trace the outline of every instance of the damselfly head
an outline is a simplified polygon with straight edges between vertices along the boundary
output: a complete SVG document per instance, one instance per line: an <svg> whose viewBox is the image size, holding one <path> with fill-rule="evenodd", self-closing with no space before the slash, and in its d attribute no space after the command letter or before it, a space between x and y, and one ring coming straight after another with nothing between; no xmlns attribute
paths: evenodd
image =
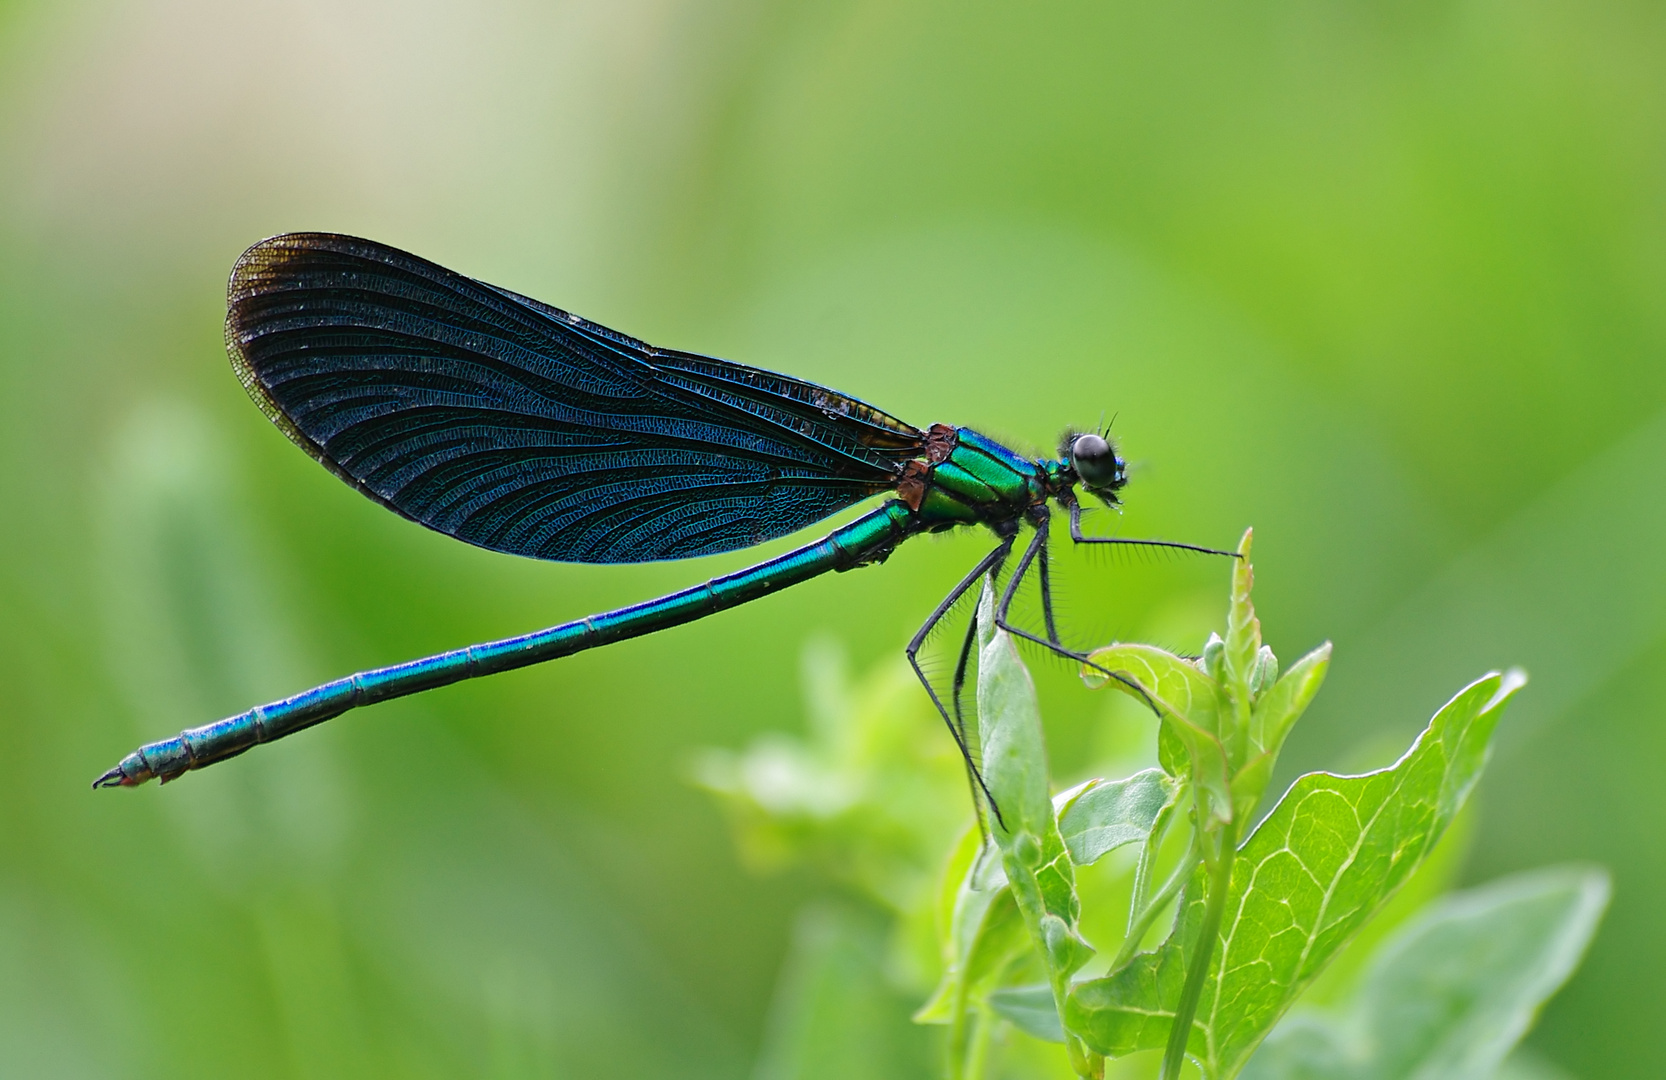
<svg viewBox="0 0 1666 1080"><path fill-rule="evenodd" d="M1066 446L1061 448L1061 455L1068 460L1084 488L1113 506L1118 502L1117 492L1127 483L1126 464L1117 454L1113 443L1104 435L1093 432L1068 434Z"/></svg>

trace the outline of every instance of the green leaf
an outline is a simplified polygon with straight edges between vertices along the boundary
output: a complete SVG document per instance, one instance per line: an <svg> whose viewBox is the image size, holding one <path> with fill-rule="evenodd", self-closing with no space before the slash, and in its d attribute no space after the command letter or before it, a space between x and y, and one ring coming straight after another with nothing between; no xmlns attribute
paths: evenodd
<svg viewBox="0 0 1666 1080"><path fill-rule="evenodd" d="M1167 724L1160 724L1158 734L1158 758L1159 764L1166 774L1183 782L1191 777L1191 767L1190 756L1185 744L1180 738Z"/></svg>
<svg viewBox="0 0 1666 1080"><path fill-rule="evenodd" d="M969 883L969 879L983 850L982 835L977 827L969 827L964 830L951 853L940 880L934 915L945 969L954 968L964 957L966 951L957 938L957 921Z"/></svg>
<svg viewBox="0 0 1666 1080"><path fill-rule="evenodd" d="M1357 777L1310 774L1298 779L1240 850L1231 879L1226 915L1187 1047L1209 1078L1232 1077L1304 988L1401 883L1444 832L1479 777L1492 733L1507 701L1526 680L1517 672L1489 675L1463 690L1437 714L1406 755L1388 769ZM1101 1054L1118 1055L1164 1046L1203 914L1206 869L1201 867L1187 887L1175 930L1165 945L1106 977L1076 985L1064 1010L1067 1026Z"/></svg>
<svg viewBox="0 0 1666 1080"><path fill-rule="evenodd" d="M1253 529L1245 531L1238 549L1239 559L1235 559L1223 660L1226 672L1225 684L1246 714L1251 700L1250 686L1262 644L1260 626L1255 614L1251 596L1254 581L1253 566L1250 560Z"/></svg>
<svg viewBox="0 0 1666 1080"><path fill-rule="evenodd" d="M1235 820L1252 815L1266 790L1283 743L1295 721L1301 716L1324 681L1332 648L1326 643L1307 655L1262 693L1255 703L1250 723L1249 743L1251 754L1231 779ZM1264 646L1256 671L1276 670L1276 661Z"/></svg>
<svg viewBox="0 0 1666 1080"><path fill-rule="evenodd" d="M1152 768L1119 781L1091 780L1056 797L1054 801L1062 837L1073 861L1078 865L1090 865L1108 852L1126 844L1143 841L1150 832L1160 810L1172 798L1177 785L1160 769Z"/></svg>
<svg viewBox="0 0 1666 1080"><path fill-rule="evenodd" d="M986 857L978 830L970 828L962 838L950 860L938 904L938 920L942 931L943 973L929 1000L913 1016L917 1023L953 1024L957 1010L975 1006L981 1001L994 1002L994 986L1031 943L1000 863ZM1061 834L1073 861L1086 865L1118 846L1144 839L1175 785L1156 768L1119 781L1092 780L1053 798L1054 813L1061 821ZM1053 1041L1063 1041L1056 1010L1049 997L1046 1011L1052 1018ZM1015 1020L1033 1035L1037 1032Z"/></svg>
<svg viewBox="0 0 1666 1080"><path fill-rule="evenodd" d="M991 833L1002 853L1003 867L1024 922L1043 959L1057 1008L1063 1004L1070 976L1091 958L1095 950L1083 939L1078 928L1079 906L1072 860L1061 836L1050 795L1045 743L1034 685L1008 634L995 628L993 590L986 580L980 604L977 700L984 775L1001 814L991 825ZM1080 1074L1086 1067L1075 1039L1065 1041Z"/></svg>
<svg viewBox="0 0 1666 1080"><path fill-rule="evenodd" d="M1147 693L1159 698L1199 729L1213 736L1220 731L1220 715L1224 705L1215 682L1193 662L1155 646L1133 643L1107 645L1090 654L1087 663L1127 676ZM1136 690L1084 664L1081 677L1090 688L1110 685L1140 700L1144 700Z"/></svg>
<svg viewBox="0 0 1666 1080"><path fill-rule="evenodd" d="M1351 1002L1337 1014L1296 1014L1279 1025L1251 1061L1243 1076L1257 1080L1462 1080L1493 1075L1531 1025L1540 1007L1558 990L1579 963L1605 909L1610 892L1607 872L1582 868L1559 868L1518 875L1483 887L1448 896L1427 907L1385 943L1374 956Z"/></svg>
<svg viewBox="0 0 1666 1080"><path fill-rule="evenodd" d="M998 989L989 995L989 1003L996 1013L1026 1033L1041 1040L1059 1043L1065 1042L1065 1034L1059 1019L1050 987L1044 983Z"/></svg>
<svg viewBox="0 0 1666 1080"><path fill-rule="evenodd" d="M1466 863L1473 845L1479 806L1470 802L1458 813L1442 837L1393 895L1304 992L1298 1007L1330 1008L1354 994L1366 968L1382 944L1431 904L1456 888L1459 872Z"/></svg>
<svg viewBox="0 0 1666 1080"><path fill-rule="evenodd" d="M1154 646L1139 644L1114 644L1092 652L1087 662L1127 677L1139 690L1084 665L1082 676L1089 686L1113 686L1156 708L1165 726L1185 747L1190 766L1190 776L1205 793L1212 816L1221 821L1232 820L1231 767L1220 734L1224 703L1216 683L1193 663Z"/></svg>
<svg viewBox="0 0 1666 1080"><path fill-rule="evenodd" d="M1020 910L1033 922L1051 962L1071 973L1094 953L1077 931L1079 908L1072 863L1058 827L1049 790L1049 778L1044 737L1034 685L1009 636L994 627L992 591L986 586L980 616L983 644L980 650L977 695L985 780L1001 811L990 831L1001 849L1006 876L1017 894Z"/></svg>
<svg viewBox="0 0 1666 1080"><path fill-rule="evenodd" d="M943 928L943 973L930 999L914 1015L915 1023L952 1024L959 1012L981 1001L1010 965L1031 943L1000 864L982 846L982 834L974 827L962 839L945 876L944 900L940 902L940 924Z"/></svg>
<svg viewBox="0 0 1666 1080"><path fill-rule="evenodd" d="M1279 664L1276 656L1269 646L1262 645L1257 654L1249 679L1249 689L1252 700L1258 700L1261 694L1277 680L1279 673Z"/></svg>
<svg viewBox="0 0 1666 1080"><path fill-rule="evenodd" d="M1293 725L1305 711L1325 679L1332 651L1331 645L1327 642L1303 657L1258 698L1253 709L1250 734L1253 745L1263 753L1276 757Z"/></svg>

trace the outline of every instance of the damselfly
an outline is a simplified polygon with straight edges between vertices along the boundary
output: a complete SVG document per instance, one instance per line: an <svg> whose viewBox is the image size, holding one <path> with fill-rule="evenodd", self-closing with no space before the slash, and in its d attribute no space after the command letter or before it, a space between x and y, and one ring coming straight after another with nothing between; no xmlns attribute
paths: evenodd
<svg viewBox="0 0 1666 1080"><path fill-rule="evenodd" d="M997 543L946 596L907 646L906 655L982 787L958 714L977 619L961 641L949 697L953 716L918 660L924 641L957 600L985 576L999 574L1025 524L1033 531L994 608L998 626L1072 660L1086 659L1060 642L1053 613L1047 544L1054 503L1068 514L1070 538L1078 544L1130 544L1229 554L1182 543L1083 536L1077 487L1112 506L1126 482L1126 466L1104 432L1066 432L1055 459L1031 459L971 430L937 423L922 431L856 399L798 379L709 357L660 349L526 297L474 280L385 245L337 234L282 235L254 245L237 261L230 278L226 335L233 367L254 401L291 440L355 489L409 519L486 549L561 562L625 563L685 558L740 549L789 534L874 495L891 494L881 505L815 543L751 567L660 598L532 633L353 675L140 748L94 781L95 788L169 780L362 706L555 658L692 621L823 574L878 563L909 537L964 526L988 527ZM1008 620L1017 587L1033 572L1039 585L1044 632L1035 634Z"/></svg>

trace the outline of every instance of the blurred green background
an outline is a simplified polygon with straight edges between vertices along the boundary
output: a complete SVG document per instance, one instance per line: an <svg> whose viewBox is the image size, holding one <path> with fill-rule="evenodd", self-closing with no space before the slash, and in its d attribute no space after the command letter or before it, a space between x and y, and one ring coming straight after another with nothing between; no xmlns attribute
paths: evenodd
<svg viewBox="0 0 1666 1080"><path fill-rule="evenodd" d="M820 885L804 873L758 878L740 866L718 807L686 780L695 749L804 727L799 656L818 634L842 642L858 671L892 660L933 603L988 544L973 535L909 544L881 568L828 577L693 627L367 711L163 789L91 793L86 784L135 745L351 671L558 622L705 579L757 554L631 568L534 564L469 548L389 515L324 473L260 417L229 373L220 338L225 274L249 242L293 228L363 233L665 345L709 352L827 382L919 424L952 421L1045 450L1062 427L1110 415L1138 471L1117 531L1227 545L1255 525L1260 614L1281 654L1335 639L1332 681L1287 750L1284 771L1380 764L1467 678L1509 662L1532 672L1483 787L1467 881L1568 858L1612 866L1616 900L1588 962L1530 1038L1538 1054L1582 1077L1665 1075L1666 926L1655 913L1666 884L1666 678L1666 7L1618 0L1212 4L616 0L562 4L5 0L0 23L0 718L0 1073L21 1076L747 1076L757 1055L794 913ZM1172 633L1221 590L1219 566L1102 562L1073 577L1068 611L1081 636ZM1038 667L1060 775L1086 765L1107 715L1061 666Z"/></svg>

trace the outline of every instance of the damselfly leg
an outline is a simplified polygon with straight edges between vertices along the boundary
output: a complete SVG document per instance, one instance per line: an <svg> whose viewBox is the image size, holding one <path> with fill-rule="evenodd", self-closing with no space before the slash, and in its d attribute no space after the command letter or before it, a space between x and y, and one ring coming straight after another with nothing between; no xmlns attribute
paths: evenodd
<svg viewBox="0 0 1666 1080"><path fill-rule="evenodd" d="M1069 510L1071 540L1077 544L1134 546L1171 549L1203 554L1222 556L1236 559L1240 556L1235 552L1178 542L1154 540L1107 537L1086 537L1081 530L1082 505L1073 498L1066 500Z"/></svg>
<svg viewBox="0 0 1666 1080"><path fill-rule="evenodd" d="M954 738L976 790L974 796L980 791L1000 823L1005 827L998 805L990 792L970 749L960 717L959 692L964 678L966 661L971 636L964 645L957 668L954 691L955 713L951 715L918 660L918 653L934 628L970 588L982 580L985 574L997 573L1011 550L1015 537L1015 533L1006 537L969 572L938 605L909 642L904 652L912 668ZM975 620L969 634L975 632Z"/></svg>
<svg viewBox="0 0 1666 1080"><path fill-rule="evenodd" d="M1156 705L1142 686L1125 674L1109 670L1092 661L1087 654L1076 651L1064 645L1058 638L1053 610L1046 556L1050 522L1050 517L1039 520L1034 534L1005 588L996 609L996 625L1010 634L1036 644L1062 657L1094 669L1130 689L1156 712ZM1012 623L1010 619L1010 609L1019 587L1033 565L1037 566L1047 638L1042 637ZM1073 520L1073 540L1076 533Z"/></svg>

